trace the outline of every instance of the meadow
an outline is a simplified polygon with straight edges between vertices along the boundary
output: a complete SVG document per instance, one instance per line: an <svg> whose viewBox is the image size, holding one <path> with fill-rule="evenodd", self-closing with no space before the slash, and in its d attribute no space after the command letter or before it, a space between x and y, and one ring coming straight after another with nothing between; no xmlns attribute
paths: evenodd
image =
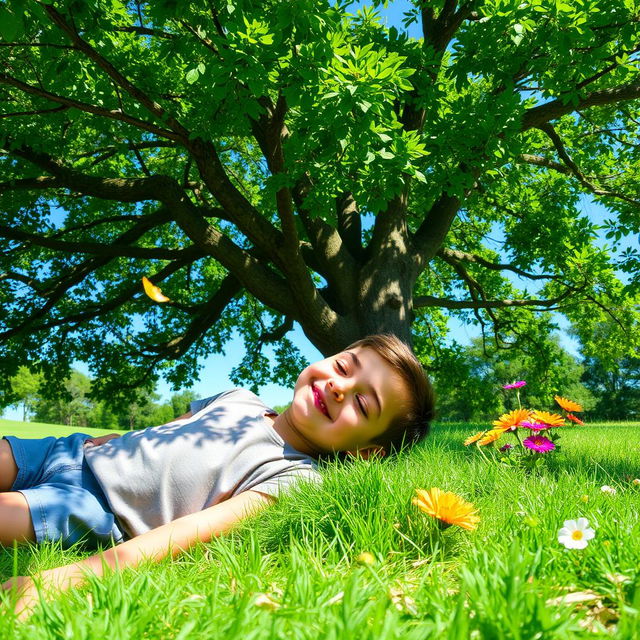
<svg viewBox="0 0 640 640"><path fill-rule="evenodd" d="M26 622L18 624L6 610L0 616L0 638L33 639L200 639L317 638L340 639L487 639L640 638L640 487L632 482L640 476L640 422L565 428L561 450L542 471L530 472L489 462L461 445L464 438L487 425L437 424L427 441L398 458L326 464L322 485L304 485L228 535L186 553L178 560L112 574L42 604ZM455 492L476 506L481 520L476 531L442 527L411 503L416 489L433 487ZM0 551L0 578L31 573L79 558L83 550L49 546ZM567 549L557 541L564 520L586 517L596 534L585 549ZM42 436L54 432L51 427L0 423L0 436L23 428ZM600 490L605 484L615 489L615 493Z"/></svg>

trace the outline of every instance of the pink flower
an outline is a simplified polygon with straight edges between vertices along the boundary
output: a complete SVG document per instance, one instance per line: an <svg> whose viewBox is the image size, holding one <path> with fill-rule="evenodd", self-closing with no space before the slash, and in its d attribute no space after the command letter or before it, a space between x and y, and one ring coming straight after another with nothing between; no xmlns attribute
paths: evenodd
<svg viewBox="0 0 640 640"><path fill-rule="evenodd" d="M502 386L503 389L509 389L520 388L526 386L526 381L521 380L523 381L518 381L508 384Z"/></svg>
<svg viewBox="0 0 640 640"><path fill-rule="evenodd" d="M522 444L526 447L532 450L536 451L540 453L544 453L555 449L555 445L552 441L545 437L537 434L529 437L523 440Z"/></svg>
<svg viewBox="0 0 640 640"><path fill-rule="evenodd" d="M513 448L513 445L511 444L507 443L500 447L499 450L501 452L505 452Z"/></svg>
<svg viewBox="0 0 640 640"><path fill-rule="evenodd" d="M545 423L541 423L526 421L522 421L519 426L523 428L527 428L536 431L541 431L546 429L550 426Z"/></svg>

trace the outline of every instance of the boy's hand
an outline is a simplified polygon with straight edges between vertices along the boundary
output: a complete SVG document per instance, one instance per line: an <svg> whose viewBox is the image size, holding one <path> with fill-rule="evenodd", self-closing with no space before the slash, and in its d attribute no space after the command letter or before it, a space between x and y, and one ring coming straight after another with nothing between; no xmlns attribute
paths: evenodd
<svg viewBox="0 0 640 640"><path fill-rule="evenodd" d="M34 607L36 606L40 599L38 590L32 578L25 576L18 576L8 580L2 584L2 589L6 591L13 592L18 596L13 608L17 617L22 620L29 616Z"/></svg>
<svg viewBox="0 0 640 640"><path fill-rule="evenodd" d="M89 439L84 443L90 446L98 446L107 442L113 439L120 437L120 434L114 433L113 433Z"/></svg>

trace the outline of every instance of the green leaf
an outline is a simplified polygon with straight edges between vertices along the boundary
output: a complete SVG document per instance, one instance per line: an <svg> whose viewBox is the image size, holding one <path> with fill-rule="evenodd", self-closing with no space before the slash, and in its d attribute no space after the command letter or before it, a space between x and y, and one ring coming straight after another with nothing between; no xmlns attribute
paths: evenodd
<svg viewBox="0 0 640 640"><path fill-rule="evenodd" d="M0 34L6 42L13 42L17 36L22 34L24 30L23 22L21 17L16 15L6 7L0 5Z"/></svg>

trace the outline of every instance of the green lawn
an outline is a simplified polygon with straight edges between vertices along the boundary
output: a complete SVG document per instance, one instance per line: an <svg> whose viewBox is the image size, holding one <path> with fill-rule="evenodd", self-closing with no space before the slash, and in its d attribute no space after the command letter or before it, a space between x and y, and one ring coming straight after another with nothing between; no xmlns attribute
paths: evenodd
<svg viewBox="0 0 640 640"><path fill-rule="evenodd" d="M27 438L39 438L48 436L52 436L62 437L77 432L81 432L96 436L114 432L113 430L97 429L93 429L85 427L70 427L62 425L55 425L43 423L15 421L0 419L0 437L7 435L12 435Z"/></svg>
<svg viewBox="0 0 640 640"><path fill-rule="evenodd" d="M0 615L0 637L20 640L70 638L227 639L286 638L372 639L488 639L622 638L631 640L640 637L640 488L631 482L640 475L640 423L624 423L565 429L562 449L545 471L535 475L485 462L475 451L463 448L461 441L479 425L439 424L427 442L396 460L357 461L327 466L322 486L303 486L229 536L200 547L172 562L168 561L96 580L39 608L27 623L18 625L7 615ZM473 533L454 527L444 530L410 503L415 488L452 490L476 505L482 521ZM0 555L0 578L11 576L14 561L22 575L78 558L79 553L48 545L39 549L21 549L15 558L10 549ZM588 518L597 535L584 550L569 550L560 545L556 536L565 519ZM357 557L364 551L373 554L374 564L362 564ZM617 489L615 496L600 491L605 483Z"/></svg>

